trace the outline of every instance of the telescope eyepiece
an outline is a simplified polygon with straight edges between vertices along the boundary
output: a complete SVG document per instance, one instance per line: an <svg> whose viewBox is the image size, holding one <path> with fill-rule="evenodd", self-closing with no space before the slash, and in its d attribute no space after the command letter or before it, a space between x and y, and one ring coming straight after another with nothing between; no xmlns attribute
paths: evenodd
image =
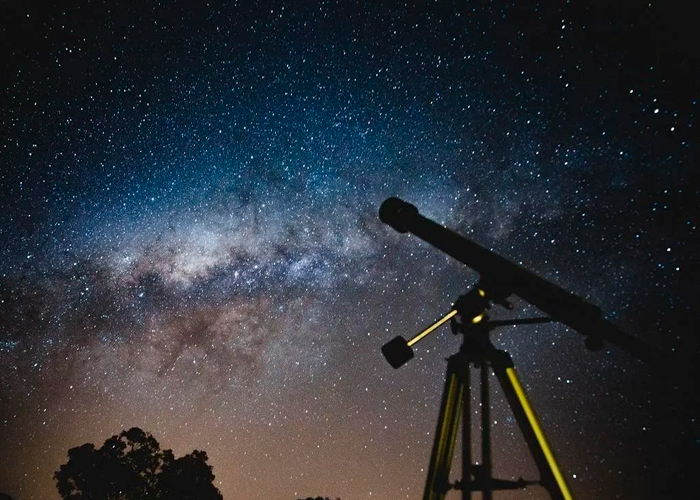
<svg viewBox="0 0 700 500"><path fill-rule="evenodd" d="M379 217L381 221L389 225L397 231L401 233L405 233L409 231L412 224L413 218L419 214L418 208L396 197L390 197L383 202L379 210Z"/></svg>

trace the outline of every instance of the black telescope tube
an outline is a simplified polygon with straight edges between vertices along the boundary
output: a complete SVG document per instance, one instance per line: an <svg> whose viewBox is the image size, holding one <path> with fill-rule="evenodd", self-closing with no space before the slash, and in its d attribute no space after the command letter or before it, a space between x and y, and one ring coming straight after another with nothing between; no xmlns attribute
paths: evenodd
<svg viewBox="0 0 700 500"><path fill-rule="evenodd" d="M482 282L490 284L506 296L514 293L552 317L553 320L563 323L584 335L597 339L605 340L627 351L639 359L649 362L661 362L661 355L659 351L622 331L603 318L602 312L598 307L494 253L462 236L421 215L416 207L392 196L383 202L379 211L380 219L401 233L411 233L478 272L481 276Z"/></svg>

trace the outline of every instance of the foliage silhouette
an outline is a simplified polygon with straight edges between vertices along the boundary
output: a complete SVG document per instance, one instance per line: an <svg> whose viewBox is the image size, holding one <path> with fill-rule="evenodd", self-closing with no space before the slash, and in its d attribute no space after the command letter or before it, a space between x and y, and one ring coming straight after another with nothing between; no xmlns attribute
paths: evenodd
<svg viewBox="0 0 700 500"><path fill-rule="evenodd" d="M69 459L54 475L59 493L63 500L223 500L220 492L213 484L214 477L206 452L197 450L176 460L171 450L161 450L157 440L139 428L132 428L108 439L99 450L90 443L68 450Z"/></svg>
<svg viewBox="0 0 700 500"><path fill-rule="evenodd" d="M300 500L332 500L328 497L319 497L321 496L314 498L313 497L309 497L305 499L297 499ZM341 500L340 498L336 498L335 500Z"/></svg>

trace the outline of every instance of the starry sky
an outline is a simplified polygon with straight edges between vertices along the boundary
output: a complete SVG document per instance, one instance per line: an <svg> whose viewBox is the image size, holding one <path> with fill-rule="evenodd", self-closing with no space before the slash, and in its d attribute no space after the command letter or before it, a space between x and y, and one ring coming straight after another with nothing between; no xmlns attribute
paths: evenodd
<svg viewBox="0 0 700 500"><path fill-rule="evenodd" d="M18 500L59 499L52 477L73 446L101 442L124 429L139 425L178 456L204 448L225 500L286 499L315 496L384 500L421 497L440 400L446 359L460 342L445 328L416 345L416 359L395 371L381 357L380 346L398 334L409 338L439 317L479 279L476 273L413 236L398 234L377 219L378 207L388 196L400 196L434 220L600 306L612 323L672 356L681 368L698 359L698 146L696 125L700 84L697 30L681 3L448 1L398 3L339 1L258 2L118 1L45 6L45 2L3 2L0 29L0 489ZM700 431L693 377L655 370L613 346L587 352L580 335L561 325L504 327L493 332L493 343L510 352L576 498L663 498L689 484L700 461ZM494 384L492 407L494 467L498 477L537 479L537 472L502 395ZM492 309L494 320L540 314L516 297L514 312ZM541 487L497 498L549 498Z"/></svg>

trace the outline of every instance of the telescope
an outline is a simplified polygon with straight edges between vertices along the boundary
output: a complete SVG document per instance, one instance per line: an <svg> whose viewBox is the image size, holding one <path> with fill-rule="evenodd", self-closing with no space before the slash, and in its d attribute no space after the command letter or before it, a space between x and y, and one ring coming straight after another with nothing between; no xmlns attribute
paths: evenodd
<svg viewBox="0 0 700 500"><path fill-rule="evenodd" d="M661 352L624 332L604 318L600 308L525 269L518 265L421 215L416 207L398 198L392 197L383 202L379 211L379 218L400 233L411 233L476 271L480 274L484 286L490 287L497 298L495 302L504 301L511 294L517 295L551 317L553 321L560 322L584 335L587 348L594 350L602 349L604 340L615 345L643 361L655 364L663 361Z"/></svg>
<svg viewBox="0 0 700 500"><path fill-rule="evenodd" d="M448 358L442 399L427 476L423 500L443 500L450 489L461 490L462 500L471 499L472 492L481 492L482 500L492 500L494 491L520 489L532 484L539 484L547 490L553 500L572 500L573 496L562 473L520 382L510 355L492 344L489 337L490 331L499 326L560 322L584 335L586 347L593 350L601 349L606 340L645 362L656 364L664 361L661 352L622 331L606 320L598 307L421 215L416 207L393 196L382 203L379 212L380 219L401 233L411 233L478 272L481 278L472 289L457 300L447 314L408 341L399 335L381 347L382 352L392 368L398 368L414 357L412 346L437 328L450 321L453 333L462 335L463 342L458 352ZM539 481L507 480L492 477L489 400L489 368L497 378L540 474ZM471 385L471 366L480 370L481 386L481 464L472 464ZM549 316L496 321L489 321L487 311L495 303L512 310L508 298L514 293ZM449 477L460 417L462 421L462 480L451 483Z"/></svg>

